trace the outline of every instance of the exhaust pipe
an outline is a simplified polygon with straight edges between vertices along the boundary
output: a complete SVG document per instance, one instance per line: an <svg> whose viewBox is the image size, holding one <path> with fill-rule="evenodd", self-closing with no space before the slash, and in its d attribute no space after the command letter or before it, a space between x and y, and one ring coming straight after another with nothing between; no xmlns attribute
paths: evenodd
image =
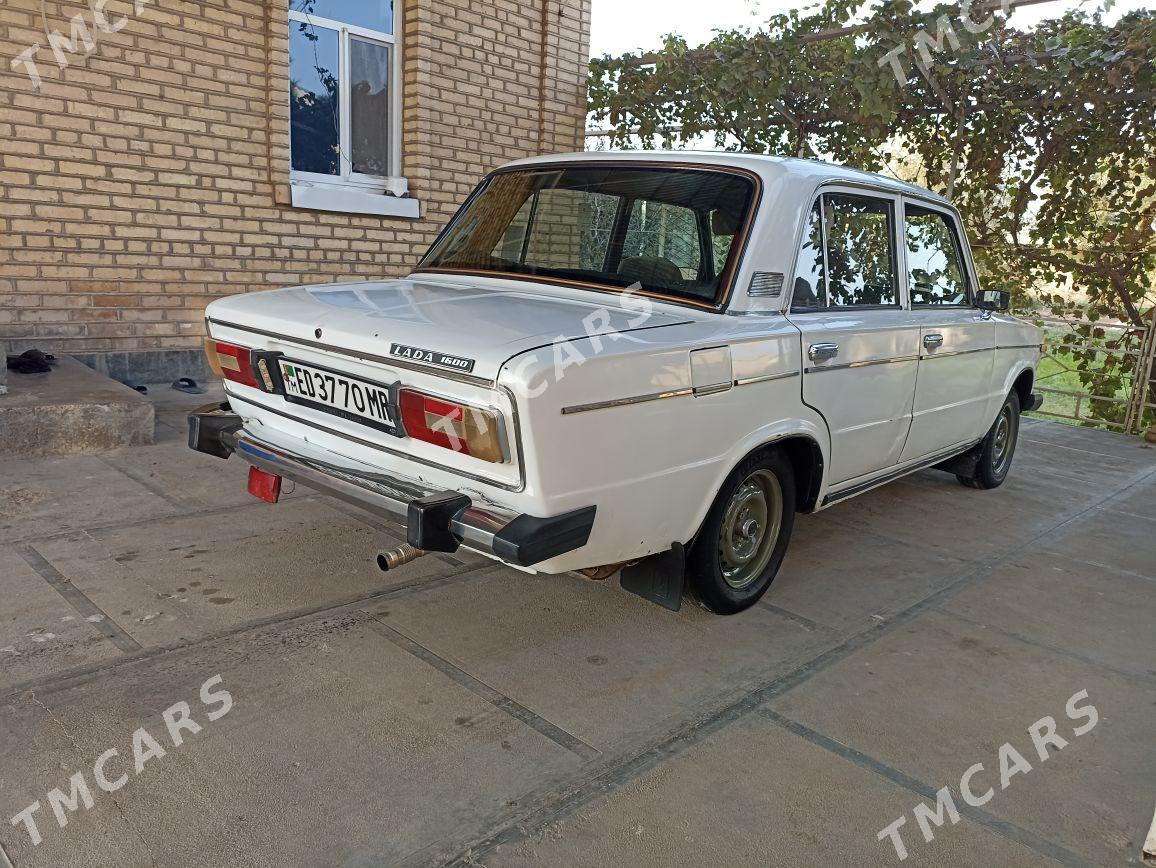
<svg viewBox="0 0 1156 868"><path fill-rule="evenodd" d="M377 565L383 572L398 568L415 560L427 554L426 550L419 549L407 543L393 549L382 553L377 556Z"/></svg>

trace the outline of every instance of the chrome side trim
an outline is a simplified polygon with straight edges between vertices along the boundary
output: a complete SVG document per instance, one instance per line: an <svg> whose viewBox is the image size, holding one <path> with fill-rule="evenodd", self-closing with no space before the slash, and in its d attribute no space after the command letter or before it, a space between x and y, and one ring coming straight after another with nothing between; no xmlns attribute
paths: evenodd
<svg viewBox="0 0 1156 868"><path fill-rule="evenodd" d="M678 389L585 404L562 407L562 415L569 415L589 411L636 404L671 398L687 396L694 394L694 390L689 387Z"/></svg>
<svg viewBox="0 0 1156 868"><path fill-rule="evenodd" d="M916 355L864 360L834 365L828 365L809 367L805 369L805 373L810 373L864 367L909 361L918 361L920 357Z"/></svg>
<svg viewBox="0 0 1156 868"><path fill-rule="evenodd" d="M451 380L491 388L496 387L496 382L487 378L470 375L442 368L424 365L392 357L354 351L323 342L306 339L220 320L208 318L207 323L259 335L293 344L331 352L335 354L381 364L392 367L418 371Z"/></svg>
<svg viewBox="0 0 1156 868"><path fill-rule="evenodd" d="M456 475L512 492L521 492L524 488L524 470L520 467L522 481L515 485L499 481L445 465L391 448L385 445L360 438L354 435L290 414L244 395L239 395L231 391L226 386L225 393L231 400L241 404L250 404L265 411L368 448L375 449L405 460L452 473ZM521 447L519 438L519 459L521 462Z"/></svg>
<svg viewBox="0 0 1156 868"><path fill-rule="evenodd" d="M826 495L823 500L823 506L827 506L842 500L862 493L885 484L906 475L934 465L966 452L982 441L981 438L970 442L965 445L953 447L904 467L895 470L885 475Z"/></svg>
<svg viewBox="0 0 1156 868"><path fill-rule="evenodd" d="M728 391L732 388L733 383L731 381L699 387L695 387L693 391L694 396L705 396Z"/></svg>
<svg viewBox="0 0 1156 868"><path fill-rule="evenodd" d="M1024 344L1022 345L1007 345L1001 346L997 345L994 349L996 350L1017 349L1027 348L1028 349L1040 349L1040 344Z"/></svg>
<svg viewBox="0 0 1156 868"><path fill-rule="evenodd" d="M790 371L750 377L734 380L734 387L742 386L799 376L802 372L799 370Z"/></svg>
<svg viewBox="0 0 1156 868"><path fill-rule="evenodd" d="M926 360L941 357L958 356L982 352L994 352L995 348L984 347L975 349L952 351L938 351L922 355L920 360Z"/></svg>

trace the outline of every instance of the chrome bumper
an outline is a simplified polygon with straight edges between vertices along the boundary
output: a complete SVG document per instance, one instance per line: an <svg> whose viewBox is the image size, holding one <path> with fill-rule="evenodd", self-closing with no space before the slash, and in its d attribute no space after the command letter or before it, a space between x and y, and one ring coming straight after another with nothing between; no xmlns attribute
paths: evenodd
<svg viewBox="0 0 1156 868"><path fill-rule="evenodd" d="M414 480L384 473L356 472L264 442L244 429L242 419L230 411L228 404L210 404L189 414L189 447L224 459L235 453L255 468L299 483L405 525L409 544L427 551L454 551L461 545L518 566L528 567L586 545L593 523L596 507L587 507L550 518L538 518L489 506L476 506L468 496L459 492L431 489Z"/></svg>

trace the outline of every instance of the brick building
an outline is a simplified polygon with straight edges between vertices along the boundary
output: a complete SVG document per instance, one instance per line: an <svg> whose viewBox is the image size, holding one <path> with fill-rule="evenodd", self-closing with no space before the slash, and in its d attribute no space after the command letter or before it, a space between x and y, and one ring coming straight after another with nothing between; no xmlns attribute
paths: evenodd
<svg viewBox="0 0 1156 868"><path fill-rule="evenodd" d="M507 160L531 154L581 149L590 0L53 0L6 0L0 8L0 278L0 335L14 350L32 346L75 355L125 381L143 382L198 371L204 306L217 296L283 285L404 275L483 173Z"/></svg>

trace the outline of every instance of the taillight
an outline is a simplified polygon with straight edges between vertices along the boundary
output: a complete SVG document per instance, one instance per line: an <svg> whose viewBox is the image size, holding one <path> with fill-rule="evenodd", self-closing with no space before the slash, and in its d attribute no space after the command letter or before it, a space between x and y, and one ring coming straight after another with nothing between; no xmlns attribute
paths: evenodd
<svg viewBox="0 0 1156 868"><path fill-rule="evenodd" d="M500 462L504 460L500 418L496 412L438 398L410 389L401 389L397 395L403 424L408 436L489 462Z"/></svg>
<svg viewBox="0 0 1156 868"><path fill-rule="evenodd" d="M225 379L256 388L260 388L251 367L251 349L235 346L208 338L205 342L205 353L210 366L214 373Z"/></svg>

